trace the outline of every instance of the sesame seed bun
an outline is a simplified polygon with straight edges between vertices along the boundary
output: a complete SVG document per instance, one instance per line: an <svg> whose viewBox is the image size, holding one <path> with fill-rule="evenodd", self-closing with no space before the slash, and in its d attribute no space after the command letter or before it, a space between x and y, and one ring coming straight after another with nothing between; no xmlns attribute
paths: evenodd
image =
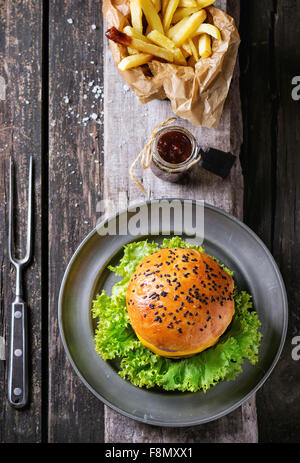
<svg viewBox="0 0 300 463"><path fill-rule="evenodd" d="M200 352L214 345L230 324L235 311L233 294L234 282L230 275L221 268L219 264L206 254L195 250L175 248L176 249L162 249L147 257L137 266L136 270L129 283L127 294L127 308L133 329L142 343L158 355L171 358L187 357Z"/></svg>

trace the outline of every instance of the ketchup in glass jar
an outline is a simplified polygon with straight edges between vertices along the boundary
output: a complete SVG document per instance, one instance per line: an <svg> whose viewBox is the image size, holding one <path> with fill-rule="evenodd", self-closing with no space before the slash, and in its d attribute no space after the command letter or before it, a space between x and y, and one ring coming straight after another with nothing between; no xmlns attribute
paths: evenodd
<svg viewBox="0 0 300 463"><path fill-rule="evenodd" d="M160 136L157 142L157 149L158 153L162 159L168 163L175 164L180 164L184 162L191 156L193 147L190 138L184 133L181 131L173 130L165 133Z"/></svg>
<svg viewBox="0 0 300 463"><path fill-rule="evenodd" d="M154 174L161 179L172 182L177 182L183 179L199 157L199 148L193 135L183 127L177 126L168 126L158 131L154 140L152 149L153 153L151 168Z"/></svg>

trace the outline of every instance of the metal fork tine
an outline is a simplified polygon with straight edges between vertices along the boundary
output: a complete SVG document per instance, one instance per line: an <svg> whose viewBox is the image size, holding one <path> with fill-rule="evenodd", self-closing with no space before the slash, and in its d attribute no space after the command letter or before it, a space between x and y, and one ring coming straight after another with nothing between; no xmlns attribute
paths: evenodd
<svg viewBox="0 0 300 463"><path fill-rule="evenodd" d="M30 260L32 248L32 241L31 237L32 227L32 203L33 199L32 194L32 156L30 156L29 176L28 195L28 202L27 223L27 237L26 254L23 260L23 263L26 264Z"/></svg>
<svg viewBox="0 0 300 463"><path fill-rule="evenodd" d="M11 156L10 159L10 170L9 191L9 226L8 247L9 257L10 261L14 264L15 263L13 257L12 258L13 252L12 250L13 236L12 230L13 226L13 211L12 207L13 201L13 161Z"/></svg>
<svg viewBox="0 0 300 463"><path fill-rule="evenodd" d="M30 158L29 172L28 195L28 200L27 223L27 230L26 249L26 253L24 259L17 259L14 255L13 249L14 233L13 205L14 203L14 166L12 157L10 157L10 173L9 196L9 227L8 246L9 258L13 265L24 265L28 263L30 259L32 250L32 239L31 235L32 229L32 203L33 199L32 194L32 180L33 160L31 155Z"/></svg>

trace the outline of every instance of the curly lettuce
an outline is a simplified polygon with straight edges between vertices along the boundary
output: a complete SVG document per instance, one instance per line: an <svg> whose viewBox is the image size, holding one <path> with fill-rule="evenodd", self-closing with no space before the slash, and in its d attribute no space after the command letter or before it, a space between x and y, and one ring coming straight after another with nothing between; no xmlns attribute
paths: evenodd
<svg viewBox="0 0 300 463"><path fill-rule="evenodd" d="M129 243L124 249L124 254L118 266L109 268L123 279L114 286L110 297L103 290L93 303L92 316L98 319L97 327L95 333L95 347L97 352L105 360L120 359L120 369L119 374L136 386L150 388L159 387L169 391L195 392L200 390L204 392L221 381L228 380L234 380L242 371L243 362L247 359L254 365L258 360L258 353L260 342L262 336L259 330L260 324L257 314L253 309L250 295L245 291L235 294L235 315L229 328L216 345L190 358L178 360L164 358L153 353L140 342L132 329L126 307L126 294L129 281L140 261L160 248L189 248L204 252L203 248L187 243L178 236L171 239L164 239L162 245L145 241ZM222 266L229 274L233 274L232 270Z"/></svg>

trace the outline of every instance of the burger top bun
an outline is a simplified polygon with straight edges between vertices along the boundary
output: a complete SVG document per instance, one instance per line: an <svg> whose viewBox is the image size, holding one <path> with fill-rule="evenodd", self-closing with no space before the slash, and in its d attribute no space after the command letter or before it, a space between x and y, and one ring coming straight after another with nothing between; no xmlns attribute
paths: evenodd
<svg viewBox="0 0 300 463"><path fill-rule="evenodd" d="M234 283L230 275L221 268L219 264L206 254L195 250L176 248L172 249L162 249L147 257L137 266L136 270L129 283L127 294L127 308L133 329L141 342L155 353L162 356L172 358L187 357L200 352L214 345L225 331L230 323L235 312L233 295Z"/></svg>

